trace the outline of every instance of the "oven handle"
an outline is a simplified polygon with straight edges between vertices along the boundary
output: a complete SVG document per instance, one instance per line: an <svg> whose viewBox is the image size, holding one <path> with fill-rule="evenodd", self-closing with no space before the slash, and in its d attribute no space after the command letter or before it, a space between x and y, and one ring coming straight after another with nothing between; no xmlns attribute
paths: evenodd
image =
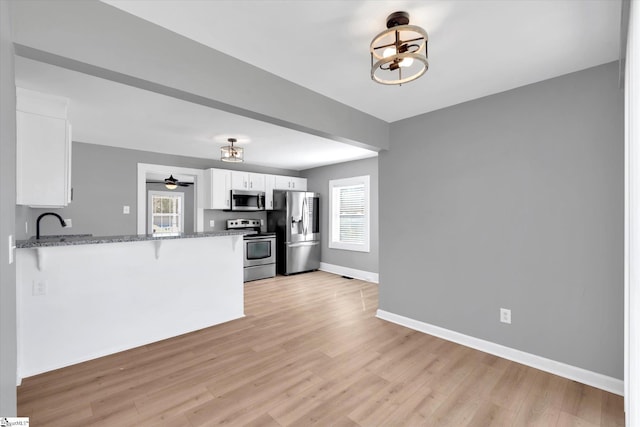
<svg viewBox="0 0 640 427"><path fill-rule="evenodd" d="M307 242L291 243L286 245L289 247L294 247L309 246L313 246L318 245L321 243L318 241L309 241L311 242Z"/></svg>

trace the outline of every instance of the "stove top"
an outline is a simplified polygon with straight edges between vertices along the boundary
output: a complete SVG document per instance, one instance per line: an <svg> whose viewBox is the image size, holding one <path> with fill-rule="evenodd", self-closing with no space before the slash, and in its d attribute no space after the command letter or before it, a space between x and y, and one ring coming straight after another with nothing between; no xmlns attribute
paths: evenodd
<svg viewBox="0 0 640 427"><path fill-rule="evenodd" d="M269 237L275 237L275 232L261 232L262 220L258 219L228 219L227 222L227 229L234 229L236 230L241 229L251 231L251 233L244 235L244 239L253 239Z"/></svg>

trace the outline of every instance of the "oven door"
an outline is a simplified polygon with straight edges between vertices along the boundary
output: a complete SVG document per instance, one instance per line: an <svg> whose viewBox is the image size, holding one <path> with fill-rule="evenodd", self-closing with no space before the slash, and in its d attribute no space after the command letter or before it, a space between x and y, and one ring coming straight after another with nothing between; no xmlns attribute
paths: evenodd
<svg viewBox="0 0 640 427"><path fill-rule="evenodd" d="M244 266L246 267L269 264L275 263L276 256L275 255L275 237L266 237L262 238L249 238L244 240Z"/></svg>

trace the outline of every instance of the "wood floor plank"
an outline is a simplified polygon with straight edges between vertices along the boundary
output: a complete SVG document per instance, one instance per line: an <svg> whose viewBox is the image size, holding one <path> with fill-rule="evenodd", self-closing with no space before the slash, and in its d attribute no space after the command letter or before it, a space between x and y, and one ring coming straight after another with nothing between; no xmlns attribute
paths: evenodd
<svg viewBox="0 0 640 427"><path fill-rule="evenodd" d="M623 401L621 397L375 318L378 298L377 285L318 271L313 273L266 279L244 284L246 317L233 321L25 379L18 389L18 415L29 417L36 426L185 426L242 425L272 427L318 425L346 426L556 426L624 426Z"/></svg>

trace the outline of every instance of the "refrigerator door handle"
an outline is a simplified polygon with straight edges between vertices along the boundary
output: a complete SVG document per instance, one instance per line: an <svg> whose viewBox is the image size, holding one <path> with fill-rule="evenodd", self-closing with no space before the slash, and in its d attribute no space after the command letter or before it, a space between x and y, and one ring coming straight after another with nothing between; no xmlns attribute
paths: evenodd
<svg viewBox="0 0 640 427"><path fill-rule="evenodd" d="M290 243L286 245L289 247L294 247L311 246L315 246L320 244L320 242L318 241L306 241L308 242Z"/></svg>
<svg viewBox="0 0 640 427"><path fill-rule="evenodd" d="M308 229L308 209L306 197L303 198L302 214L303 228L303 232L305 236L306 237Z"/></svg>

